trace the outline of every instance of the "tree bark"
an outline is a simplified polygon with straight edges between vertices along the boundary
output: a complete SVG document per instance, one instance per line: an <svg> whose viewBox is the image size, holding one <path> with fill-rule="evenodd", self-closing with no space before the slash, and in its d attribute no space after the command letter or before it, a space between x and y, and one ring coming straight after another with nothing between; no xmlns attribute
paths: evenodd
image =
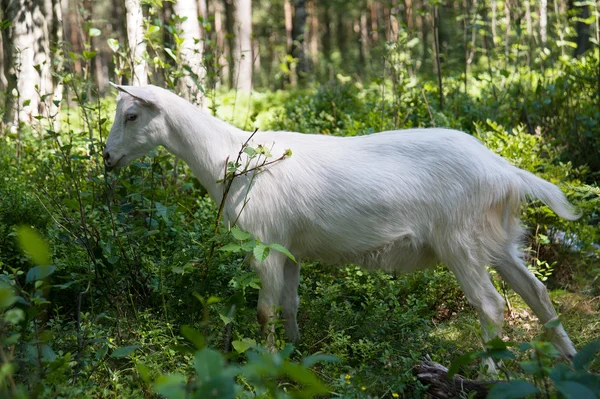
<svg viewBox="0 0 600 399"><path fill-rule="evenodd" d="M4 65L7 81L7 94L5 100L5 112L4 119L6 123L33 122L33 117L43 113L48 105L40 101L40 95L53 93L53 88L51 74L51 61L48 25L42 2L30 0L0 0L5 18L12 21L12 25L3 32L3 45ZM13 89L17 95L13 96ZM51 101L50 97L46 101Z"/></svg>
<svg viewBox="0 0 600 399"><path fill-rule="evenodd" d="M576 42L577 46L574 51L574 56L578 57L584 54L589 48L590 43L589 38L590 32L589 25L581 21L577 21L575 27L577 33ZM589 5L584 5L577 8L577 16L582 19L587 19L590 15L590 9Z"/></svg>
<svg viewBox="0 0 600 399"><path fill-rule="evenodd" d="M234 55L235 59L234 63L236 67L235 85L236 89L242 92L250 92L252 88L253 66L252 41L252 4L251 0L235 0L235 44Z"/></svg>
<svg viewBox="0 0 600 399"><path fill-rule="evenodd" d="M185 66L189 66L189 73L180 79L178 83L179 90L184 98L193 103L199 104L202 100L201 91L199 87L205 75L205 69L202 64L203 54L203 50L201 46L202 40L202 34L200 24L198 20L199 13L197 0L178 0L173 6L174 13L183 18L179 25L181 32L180 37L183 41L180 51L181 59Z"/></svg>
<svg viewBox="0 0 600 399"><path fill-rule="evenodd" d="M292 5L289 0L284 0L284 23L286 34L286 54L293 56L293 16L294 14ZM289 82L292 87L297 87L297 74L296 67L291 63L287 63L289 71Z"/></svg>
<svg viewBox="0 0 600 399"><path fill-rule="evenodd" d="M307 26L306 22L307 18L306 9L306 0L294 0L294 11L292 29L293 44L292 45L292 55L297 61L297 72L299 81L305 80L309 69L308 60L306 56L305 45L305 41L307 37Z"/></svg>
<svg viewBox="0 0 600 399"><path fill-rule="evenodd" d="M366 70L367 62L370 56L369 49L369 39L367 19L368 5L366 0L363 3L363 7L361 7L360 16L360 57L362 75L364 78Z"/></svg>
<svg viewBox="0 0 600 399"><path fill-rule="evenodd" d="M545 44L547 41L547 0L540 0L540 12L539 10L540 16L540 35L542 43Z"/></svg>
<svg viewBox="0 0 600 399"><path fill-rule="evenodd" d="M308 51L312 65L315 65L317 63L319 55L319 23L317 9L315 0L308 0L307 3L308 32L309 34L308 47Z"/></svg>
<svg viewBox="0 0 600 399"><path fill-rule="evenodd" d="M125 0L127 30L128 52L128 56L131 67L133 85L141 86L146 85L148 81L147 66L144 57L146 50L146 45L144 41L143 20L143 14L140 0Z"/></svg>
<svg viewBox="0 0 600 399"><path fill-rule="evenodd" d="M490 387L499 381L475 381L466 379L458 375L454 375L451 380L448 377L448 369L440 364L429 361L425 361L417 365L414 369L414 373L419 381L424 385L428 385L427 393L435 398L443 399L458 398L462 397L485 398L489 391Z"/></svg>

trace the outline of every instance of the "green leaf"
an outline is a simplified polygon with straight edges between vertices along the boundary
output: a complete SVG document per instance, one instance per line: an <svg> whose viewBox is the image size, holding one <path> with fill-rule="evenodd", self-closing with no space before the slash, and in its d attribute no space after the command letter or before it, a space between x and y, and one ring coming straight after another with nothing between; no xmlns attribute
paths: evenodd
<svg viewBox="0 0 600 399"><path fill-rule="evenodd" d="M554 384L558 391L568 399L597 399L598 397L595 393L583 385L578 382L572 381L554 381Z"/></svg>
<svg viewBox="0 0 600 399"><path fill-rule="evenodd" d="M536 386L526 381L520 380L514 380L506 382L501 382L493 385L488 394L487 399L512 399L521 398L536 394L540 392Z"/></svg>
<svg viewBox="0 0 600 399"><path fill-rule="evenodd" d="M181 325L181 331L182 335L188 340L199 350L205 347L205 337L199 332L191 327L187 325Z"/></svg>
<svg viewBox="0 0 600 399"><path fill-rule="evenodd" d="M160 29L160 27L156 25L150 25L148 29L148 34L150 35L159 31Z"/></svg>
<svg viewBox="0 0 600 399"><path fill-rule="evenodd" d="M12 286L6 283L0 282L0 310L11 306L17 301L17 297Z"/></svg>
<svg viewBox="0 0 600 399"><path fill-rule="evenodd" d="M210 379L219 375L223 371L224 360L223 356L218 352L214 350L205 348L194 355L194 367L201 382L209 381Z"/></svg>
<svg viewBox="0 0 600 399"><path fill-rule="evenodd" d="M302 359L302 365L306 367L311 367L315 364L321 362L327 362L332 363L339 362L338 358L332 355L324 354L316 354L309 356Z"/></svg>
<svg viewBox="0 0 600 399"><path fill-rule="evenodd" d="M559 318L556 318L552 320L543 325L546 329L550 329L558 327L561 323Z"/></svg>
<svg viewBox="0 0 600 399"><path fill-rule="evenodd" d="M135 351L139 347L136 345L132 345L134 346L127 346L118 348L113 351L110 357L113 358L123 358L128 356Z"/></svg>
<svg viewBox="0 0 600 399"><path fill-rule="evenodd" d="M589 364L596 356L600 349L600 341L593 341L585 346L574 356L573 361L573 365L576 370L581 370L586 368Z"/></svg>
<svg viewBox="0 0 600 399"><path fill-rule="evenodd" d="M25 314L23 310L19 308L14 308L9 310L4 314L4 318L7 323L14 325L16 325L22 321L25 320Z"/></svg>
<svg viewBox="0 0 600 399"><path fill-rule="evenodd" d="M35 266L29 270L26 276L26 283L30 283L36 281L42 280L52 274L56 270L56 266L46 265L44 266Z"/></svg>
<svg viewBox="0 0 600 399"><path fill-rule="evenodd" d="M256 155L256 150L252 147L248 146L244 148L243 152L247 154L251 157L254 157L252 156Z"/></svg>
<svg viewBox="0 0 600 399"><path fill-rule="evenodd" d="M145 364L141 363L136 363L136 368L141 379L146 383L150 383L150 371L148 367Z"/></svg>
<svg viewBox="0 0 600 399"><path fill-rule="evenodd" d="M252 339L246 338L245 338L241 340L236 340L232 341L232 345L235 350L239 353L243 353L253 346L256 346L256 341Z"/></svg>
<svg viewBox="0 0 600 399"><path fill-rule="evenodd" d="M44 241L37 231L27 226L20 226L17 230L18 241L22 250L28 254L36 265L49 265L51 262L49 245Z"/></svg>
<svg viewBox="0 0 600 399"><path fill-rule="evenodd" d="M168 374L159 376L155 382L154 386L154 390L161 395L165 396L168 399L186 399L186 382L185 377L179 374Z"/></svg>
<svg viewBox="0 0 600 399"><path fill-rule="evenodd" d="M254 257L260 262L263 262L268 256L270 251L269 247L259 243L254 247L253 252Z"/></svg>
<svg viewBox="0 0 600 399"><path fill-rule="evenodd" d="M233 243L229 243L220 248L219 247L219 251L229 252L234 253L238 252L243 249L242 248L240 245Z"/></svg>
<svg viewBox="0 0 600 399"><path fill-rule="evenodd" d="M95 37L100 35L101 33L100 29L96 28L90 28L89 32L89 36L91 37Z"/></svg>
<svg viewBox="0 0 600 399"><path fill-rule="evenodd" d="M277 251L282 253L288 257L291 260L295 262L296 262L296 260L294 256L290 253L288 249L281 245L276 243L272 244L270 244L269 247L270 248Z"/></svg>
<svg viewBox="0 0 600 399"><path fill-rule="evenodd" d="M478 353L473 352L471 353L467 353L462 355L453 361L450 366L448 372L448 378L452 378L459 371L460 367L467 365L473 361L474 359L478 357Z"/></svg>
<svg viewBox="0 0 600 399"><path fill-rule="evenodd" d="M83 51L83 55L85 60L89 60L96 56L97 52L98 51Z"/></svg>
<svg viewBox="0 0 600 399"><path fill-rule="evenodd" d="M167 54L174 60L177 61L177 58L171 49L165 47L164 49Z"/></svg>
<svg viewBox="0 0 600 399"><path fill-rule="evenodd" d="M231 230L232 235L235 239L239 241L243 241L248 240L253 238L253 235L247 232L243 231L236 227L233 227Z"/></svg>
<svg viewBox="0 0 600 399"><path fill-rule="evenodd" d="M109 38L107 41L107 43L109 47L113 52L117 52L120 46L118 40L117 40L113 38Z"/></svg>

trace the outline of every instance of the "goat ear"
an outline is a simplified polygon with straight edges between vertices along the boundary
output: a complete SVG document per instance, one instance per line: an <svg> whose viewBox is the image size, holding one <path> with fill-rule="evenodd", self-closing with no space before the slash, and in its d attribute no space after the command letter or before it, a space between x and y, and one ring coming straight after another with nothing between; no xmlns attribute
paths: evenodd
<svg viewBox="0 0 600 399"><path fill-rule="evenodd" d="M110 81L110 85L118 90L127 94L133 97L147 105L156 106L157 103L155 95L146 87L126 86L121 85L117 85L111 82Z"/></svg>

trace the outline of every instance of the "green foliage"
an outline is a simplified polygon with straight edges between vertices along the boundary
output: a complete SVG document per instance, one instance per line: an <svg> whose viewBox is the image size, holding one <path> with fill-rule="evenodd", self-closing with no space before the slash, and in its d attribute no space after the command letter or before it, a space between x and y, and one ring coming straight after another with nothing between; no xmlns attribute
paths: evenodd
<svg viewBox="0 0 600 399"><path fill-rule="evenodd" d="M600 393L600 376L588 371L590 364L599 360L600 343L595 340L581 349L574 358L571 365L561 362L555 362L559 354L549 342L533 341L516 346L512 343L507 343L497 338L487 343L487 351L467 353L456 359L448 370L450 376L456 373L459 369L475 359L491 357L495 360L503 362L501 369L509 380L495 383L489 391L488 398L503 399L523 398L541 394L545 397L588 398L596 398ZM515 354L507 348L515 346L519 353L518 357L523 360L517 361L522 372L518 373L508 371L509 362L516 358Z"/></svg>
<svg viewBox="0 0 600 399"><path fill-rule="evenodd" d="M410 368L427 355L445 364L458 357L450 371L474 373L473 360L490 356L502 360L511 382L494 386L496 398L531 393L582 397L597 390L597 342L582 348L571 364L557 363L551 346L517 324L510 332L531 343L511 352L503 342L491 342L487 352L472 351L480 345L476 318L452 275L442 267L405 276L369 272L352 265L333 267L310 263L303 266L299 323L304 338L296 350L285 344L280 324L276 324L275 353L264 351L255 312L261 282L249 266L250 255L261 261L278 252L295 261L287 249L276 243L267 244L232 225L226 229L219 224L219 211L187 167L160 148L116 174L105 170L100 154L114 113L114 100L101 98L90 77L97 50L88 39L81 55L57 45L55 79L67 89L60 113L0 134L0 350L0 397L309 397L317 395L353 398L423 397L425 390ZM236 93L215 90L221 71L213 19L204 20L206 79L199 79L182 60L178 16L164 22L156 16L162 4L155 0L147 3L151 17L145 21L146 60L154 83L179 92L182 80L189 78L209 97L211 111L243 128L277 129L336 135L364 135L383 130L437 126L464 129L514 164L558 184L584 214L580 222L561 221L546 207L537 203L523 211L529 268L551 287L580 291L585 313L569 331L578 346L598 337L583 334L577 323L596 324L600 274L598 260L600 192L598 188L597 81L598 55L592 52L576 60L568 57L551 65L545 49L524 48L509 37L509 63L497 56L505 38L491 38L497 47L474 61L466 77L456 59L443 55L444 81L442 93L421 65L430 66L427 43L400 26L396 41L379 47L372 55L373 81L355 79L351 60L358 57L357 50L327 54L318 74L329 77L326 83L297 90L256 93L244 98ZM239 160L230 160L223 183L243 174L259 173L263 166L293 155L293 147L280 159L273 159L268 148L244 146ZM106 36L117 79L129 79L132 67L124 44L89 25L84 30L97 40ZM260 73L263 83L281 87L295 66L293 58L272 56L277 70ZM262 7L254 16L265 24L282 25L281 5L276 12ZM469 23L482 30L487 22L471 12ZM325 4L333 10L346 9L346 2L335 1ZM559 51L571 41L566 37L561 45L549 44L548 52ZM519 67L515 59L531 56L531 67ZM274 55L285 51L283 44L268 43ZM76 61L82 65L81 73L73 73ZM447 36L455 28L441 26Z"/></svg>

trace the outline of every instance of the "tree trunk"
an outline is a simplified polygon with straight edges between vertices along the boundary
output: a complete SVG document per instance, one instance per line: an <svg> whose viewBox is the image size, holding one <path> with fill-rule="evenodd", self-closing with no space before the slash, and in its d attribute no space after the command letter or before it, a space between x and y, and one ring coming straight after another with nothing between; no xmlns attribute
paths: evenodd
<svg viewBox="0 0 600 399"><path fill-rule="evenodd" d="M391 41L396 42L398 39L399 26L398 15L398 0L392 0L391 4L390 17L390 25Z"/></svg>
<svg viewBox="0 0 600 399"><path fill-rule="evenodd" d="M307 74L309 70L309 67L305 49L305 40L307 36L307 26L306 22L307 18L305 0L294 0L294 11L292 29L293 44L292 45L292 54L295 59L297 59L297 72L299 81L305 80Z"/></svg>
<svg viewBox="0 0 600 399"><path fill-rule="evenodd" d="M294 16L293 8L289 0L284 0L284 22L286 34L286 54L293 56L293 14ZM293 63L287 63L289 70L289 82L292 87L297 87L297 74L296 68Z"/></svg>
<svg viewBox="0 0 600 399"><path fill-rule="evenodd" d="M235 0L235 52L234 50L235 59L234 63L236 67L235 86L237 90L244 92L250 92L252 88L253 65L252 42L252 4L251 0Z"/></svg>
<svg viewBox="0 0 600 399"><path fill-rule="evenodd" d="M492 36L492 40L494 44L496 43L497 31L496 33L497 21L497 2L494 0L492 0L492 21L491 28Z"/></svg>
<svg viewBox="0 0 600 399"><path fill-rule="evenodd" d="M180 35L180 39L184 39L180 49L181 60L185 66L189 67L189 73L180 79L178 83L179 90L184 98L193 103L202 103L201 92L199 88L205 75L205 70L202 64L203 54L203 50L201 46L202 38L201 28L198 19L199 13L197 0L178 0L173 6L174 13L184 19L179 23Z"/></svg>
<svg viewBox="0 0 600 399"><path fill-rule="evenodd" d="M51 62L48 23L44 11L42 2L27 0L1 0L4 17L13 23L3 33L3 41L4 65L7 81L7 91L4 120L8 123L33 122L33 117L46 111L46 105L40 101L40 95L53 93L51 73ZM15 88L17 96L13 97L12 93Z"/></svg>
<svg viewBox="0 0 600 399"><path fill-rule="evenodd" d="M316 0L308 0L307 5L308 30L309 34L308 47L308 51L312 65L315 65L317 63L319 55L319 42L318 38L319 34L319 23L316 4Z"/></svg>
<svg viewBox="0 0 600 399"><path fill-rule="evenodd" d="M405 0L406 23L408 29L411 34L412 32L414 27L413 18L413 0Z"/></svg>
<svg viewBox="0 0 600 399"><path fill-rule="evenodd" d="M378 28L379 30L378 24L379 14L378 9L378 5L377 1L373 0L371 0L370 5L370 11L371 27L372 35L371 37L372 41L372 45L375 45L378 40Z"/></svg>
<svg viewBox="0 0 600 399"><path fill-rule="evenodd" d="M575 26L577 34L576 42L577 46L574 51L574 56L578 57L584 54L588 50L590 41L589 40L589 25L581 21L577 21ZM590 15L590 9L589 5L583 5L577 8L577 16L582 19L587 19Z"/></svg>
<svg viewBox="0 0 600 399"><path fill-rule="evenodd" d="M428 386L427 393L432 397L442 399L458 398L460 397L485 398L489 392L490 386L499 381L475 381L466 379L458 375L454 375L450 380L448 377L448 369L440 364L429 361L425 361L415 366L413 371L418 380L424 385Z"/></svg>
<svg viewBox="0 0 600 399"><path fill-rule="evenodd" d="M362 76L365 77L366 67L370 56L369 49L369 36L368 31L367 16L368 6L366 0L365 0L361 9L360 14L360 55Z"/></svg>
<svg viewBox="0 0 600 399"><path fill-rule="evenodd" d="M139 86L146 85L148 81L147 78L147 66L144 57L146 50L146 45L144 41L143 21L143 17L141 4L141 0L125 0L127 30L128 52L128 56L131 67L132 77L132 84Z"/></svg>
<svg viewBox="0 0 600 399"><path fill-rule="evenodd" d="M540 34L541 40L544 45L547 41L547 0L540 0L540 22L539 20L540 28Z"/></svg>
<svg viewBox="0 0 600 399"><path fill-rule="evenodd" d="M443 98L444 100L443 91L443 87L441 66L440 57L439 31L439 22L438 5L434 5L433 14L434 45L435 55L435 62L437 75L438 79L439 99L439 104L440 110L443 110Z"/></svg>

